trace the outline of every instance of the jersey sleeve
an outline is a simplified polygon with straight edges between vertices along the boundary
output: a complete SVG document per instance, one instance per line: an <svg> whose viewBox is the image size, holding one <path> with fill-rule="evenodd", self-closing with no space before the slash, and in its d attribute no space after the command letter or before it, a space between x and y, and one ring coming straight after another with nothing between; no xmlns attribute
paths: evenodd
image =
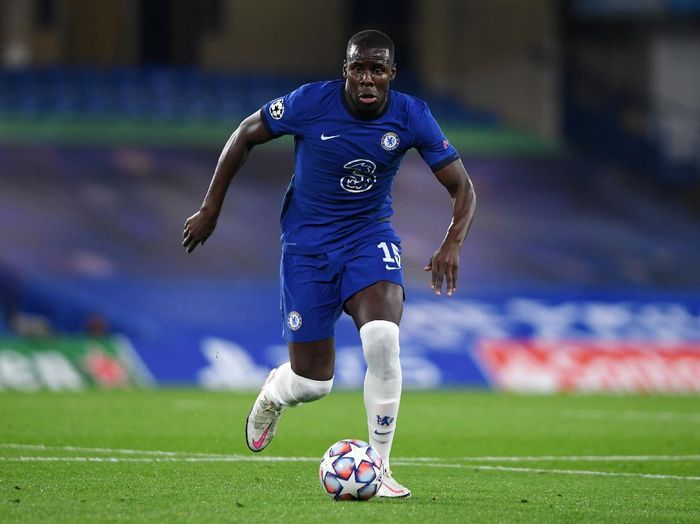
<svg viewBox="0 0 700 524"><path fill-rule="evenodd" d="M263 106L260 111L264 125L271 134L276 137L288 134L294 135L301 134L305 118L307 113L306 108L307 102L306 98L308 85L303 85L285 96L270 101Z"/></svg>
<svg viewBox="0 0 700 524"><path fill-rule="evenodd" d="M428 108L427 104L423 103L420 111L418 111L418 118L415 124L416 133L415 146L421 156L431 169L434 172L454 161L460 158L458 153L445 136Z"/></svg>

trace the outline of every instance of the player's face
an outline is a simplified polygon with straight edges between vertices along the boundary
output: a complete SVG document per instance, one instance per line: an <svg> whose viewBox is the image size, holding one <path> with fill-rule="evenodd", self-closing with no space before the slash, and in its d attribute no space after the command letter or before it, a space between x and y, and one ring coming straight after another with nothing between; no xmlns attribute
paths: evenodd
<svg viewBox="0 0 700 524"><path fill-rule="evenodd" d="M343 75L346 80L345 87L345 98L353 110L360 115L370 117L378 114L383 110L386 103L389 84L394 79L396 71L388 49L359 47L354 45L348 51L343 68Z"/></svg>

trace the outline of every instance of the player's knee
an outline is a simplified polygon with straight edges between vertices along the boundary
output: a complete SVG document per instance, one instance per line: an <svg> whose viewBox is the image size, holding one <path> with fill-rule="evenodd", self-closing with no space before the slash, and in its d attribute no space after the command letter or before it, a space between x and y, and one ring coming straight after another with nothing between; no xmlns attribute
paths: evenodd
<svg viewBox="0 0 700 524"><path fill-rule="evenodd" d="M331 392L333 383L333 379L322 381L311 379L294 374L294 380L293 391L296 401L300 403L306 403L321 399Z"/></svg>
<svg viewBox="0 0 700 524"><path fill-rule="evenodd" d="M400 351L399 340L399 326L392 322L383 320L375 320L367 323L360 328L360 335L364 354L368 367L368 371L381 380L388 380L399 378L401 374L399 355Z"/></svg>

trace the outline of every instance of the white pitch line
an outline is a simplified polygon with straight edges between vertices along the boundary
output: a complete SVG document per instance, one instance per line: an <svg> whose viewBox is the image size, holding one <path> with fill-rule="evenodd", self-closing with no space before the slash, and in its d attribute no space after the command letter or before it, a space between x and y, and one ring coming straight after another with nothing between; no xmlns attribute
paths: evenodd
<svg viewBox="0 0 700 524"><path fill-rule="evenodd" d="M533 473L549 473L571 475L618 477L627 477L642 478L683 480L700 481L700 476L685 476L661 474L652 474L621 472L610 472L583 470L551 469L498 466L470 465L466 464L446 464L419 462L413 463L406 461L401 461L400 464L406 466L419 466L443 468L467 468L482 471L499 471Z"/></svg>
<svg viewBox="0 0 700 524"><path fill-rule="evenodd" d="M39 444L33 444L0 443L0 448L29 450L44 451L88 452L95 453L111 453L132 455L163 456L171 456L175 457L180 456L205 457L222 457L235 456L237 455L215 454L196 452L169 451L151 450L137 450L131 449L109 448L80 447L72 446L50 446Z"/></svg>
<svg viewBox="0 0 700 524"><path fill-rule="evenodd" d="M692 455L577 455L507 456L476 456L454 457L406 457L400 460L415 462L464 461L471 462L535 462L539 461L586 462L622 462L667 461L671 462L682 461L700 461L700 455ZM54 451L100 453L153 456L162 457L199 457L207 459L219 458L240 461L279 461L288 459L298 461L313 461L320 460L313 457L278 457L263 455L217 454L201 452L146 450L67 446L50 446L37 444L0 443L0 448L40 451Z"/></svg>
<svg viewBox="0 0 700 524"><path fill-rule="evenodd" d="M670 462L681 461L700 461L700 455L579 455L569 456L544 455L540 456L471 456L446 458L430 457L406 457L402 460L425 462L433 462L443 460L452 461L457 460L461 461L492 462L537 462L541 461L548 462L554 461L571 462L625 462L629 461L633 462L656 461Z"/></svg>
<svg viewBox="0 0 700 524"><path fill-rule="evenodd" d="M52 457L31 456L4 457L0 456L0 462L66 462L89 463L153 463L174 462L197 463L228 462L263 462L274 461L279 462L318 461L307 457L247 457L243 456L199 457ZM470 469L481 471L500 471L522 473L541 473L592 476L644 478L652 479L700 481L700 476L685 476L661 474L652 474L621 472L533 468L460 464L417 462L398 460L394 464L405 466Z"/></svg>
<svg viewBox="0 0 700 524"><path fill-rule="evenodd" d="M162 463L175 462L198 463L227 462L320 462L320 459L305 457L286 457L268 456L264 457L256 456L230 455L232 456L212 456L208 457L198 456L154 457L89 457L81 456L63 457L41 456L22 456L12 457L0 456L0 461L5 462L87 462L128 463Z"/></svg>

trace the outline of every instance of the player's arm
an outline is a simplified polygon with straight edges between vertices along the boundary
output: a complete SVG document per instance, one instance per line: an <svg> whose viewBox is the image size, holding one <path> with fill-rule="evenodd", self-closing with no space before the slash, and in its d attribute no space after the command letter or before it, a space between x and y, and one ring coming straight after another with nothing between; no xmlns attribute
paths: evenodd
<svg viewBox="0 0 700 524"><path fill-rule="evenodd" d="M439 182L447 189L451 196L453 204L453 216L445 237L441 245L435 252L424 269L432 272L431 286L439 296L445 280L447 295L452 295L456 290L460 251L467 234L475 212L476 200L473 185L468 174L461 161L458 159L434 172Z"/></svg>
<svg viewBox="0 0 700 524"><path fill-rule="evenodd" d="M221 153L213 176L203 202L199 210L187 219L184 227L182 244L188 253L192 252L199 243L203 244L214 231L229 186L233 178L244 164L251 149L256 145L267 142L274 137L266 127L263 122L260 112L256 112L245 119L231 135Z"/></svg>

